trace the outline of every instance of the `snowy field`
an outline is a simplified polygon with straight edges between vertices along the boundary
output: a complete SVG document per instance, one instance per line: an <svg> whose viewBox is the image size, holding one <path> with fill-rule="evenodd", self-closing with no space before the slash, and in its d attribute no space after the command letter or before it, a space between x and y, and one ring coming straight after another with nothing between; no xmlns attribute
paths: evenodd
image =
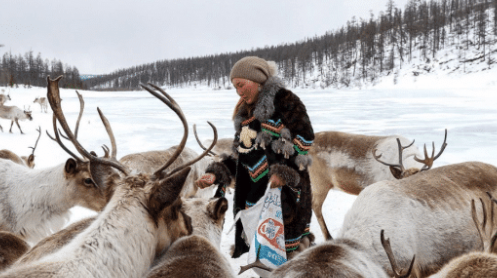
<svg viewBox="0 0 497 278"><path fill-rule="evenodd" d="M474 160L497 165L497 72L493 70L475 75L443 77L433 76L403 78L393 87L393 81L387 78L375 87L358 90L295 90L307 107L315 132L331 130L371 135L385 135L400 134L408 138L415 139L417 146L434 141L438 150L443 140L444 128L448 129L448 146L442 156L435 162L435 166ZM95 150L100 155L104 154L100 147L104 144L111 145L95 108L100 107L111 123L117 140L118 157L137 152L164 149L179 143L182 136L182 127L178 118L168 107L145 91L127 92L102 92L80 91L85 99L86 107L79 133L79 141L89 150ZM234 90L185 89L172 89L168 91L182 107L190 126L190 134L187 146L200 152L193 135L192 126L196 123L201 139L212 138L212 132L206 121L210 121L216 125L220 138L233 137L234 131L231 116L237 96ZM52 113L41 113L39 106L32 103L36 97L46 96L46 88L10 89L11 100L4 105L31 106L34 121L20 123L25 135L21 135L15 125L12 134L7 133L11 123L0 118L4 131L0 135L0 149L9 149L20 155L28 155L38 135L35 129L39 126L53 134L51 122ZM333 190L329 195L324 205L323 214L333 236L337 234L345 215L356 197ZM69 156L43 133L36 152L36 167L41 168L64 163ZM63 108L70 125L74 127L79 107L74 90L61 90ZM232 224L231 198L221 248L226 258L235 233L225 234ZM94 213L81 208L74 208L71 223ZM236 260L230 259L234 273L238 273L240 265L246 265L246 255ZM323 236L314 217L311 228L317 237L317 242L323 242ZM250 271L240 277L255 277L254 272Z"/></svg>

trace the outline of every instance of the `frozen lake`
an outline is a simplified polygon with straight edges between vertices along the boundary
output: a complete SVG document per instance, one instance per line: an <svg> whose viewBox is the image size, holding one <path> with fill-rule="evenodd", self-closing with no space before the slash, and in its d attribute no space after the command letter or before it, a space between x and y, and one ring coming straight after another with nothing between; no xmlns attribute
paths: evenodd
<svg viewBox="0 0 497 278"><path fill-rule="evenodd" d="M438 150L443 140L444 128L448 129L447 147L444 153L435 163L435 167L452 163L474 160L497 165L497 115L495 108L497 104L496 85L473 89L469 86L454 86L427 88L379 86L373 89L353 90L326 90L298 89L293 91L303 100L309 113L315 132L329 130L372 135L388 135L399 134L416 141L418 148L427 143L430 152L432 140ZM179 143L182 136L182 125L178 118L168 107L145 91L129 92L98 92L80 91L85 98L86 106L80 129L79 140L87 150L95 150L99 155L104 154L100 147L104 144L111 145L95 108L100 107L111 123L117 142L119 157L132 153L151 150L164 149ZM168 91L182 107L190 126L190 134L187 146L200 152L193 135L192 126L196 123L201 139L212 138L212 131L205 121L210 121L216 125L220 138L233 137L234 131L231 115L238 98L234 90L172 89ZM20 123L25 135L20 135L15 125L12 134L7 133L11 123L0 118L4 131L0 135L0 149L9 149L20 155L27 155L37 136L36 129L38 125L52 134L51 113L41 113L39 106L32 103L35 98L46 95L46 88L18 89L10 90L12 100L5 105L32 106L34 121ZM335 191L328 195L323 213L332 235L336 235L342 223L344 216L356 197ZM69 156L54 142L43 134L36 152L36 167L40 168L63 163ZM62 90L63 108L70 125L74 127L79 107L74 90ZM227 257L234 234L223 234L222 251ZM95 213L76 207L71 222ZM324 241L315 217L310 228L320 242ZM233 270L238 273L240 265L246 264L246 255L236 260L231 259ZM226 216L225 231L231 227L233 215L230 208ZM255 276L253 272L247 272L243 277Z"/></svg>

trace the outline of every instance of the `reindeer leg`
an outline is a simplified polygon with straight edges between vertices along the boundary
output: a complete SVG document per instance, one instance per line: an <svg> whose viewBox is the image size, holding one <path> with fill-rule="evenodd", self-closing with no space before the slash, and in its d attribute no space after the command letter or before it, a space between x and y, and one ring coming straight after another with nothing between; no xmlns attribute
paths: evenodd
<svg viewBox="0 0 497 278"><path fill-rule="evenodd" d="M331 234L330 234L322 214L322 207L330 189L324 182L316 182L311 185L312 189L312 209L315 214L323 234L326 240L331 240L332 238Z"/></svg>
<svg viewBox="0 0 497 278"><path fill-rule="evenodd" d="M9 132L10 133L12 133L12 129L14 122L14 120L11 121L11 126Z"/></svg>
<svg viewBox="0 0 497 278"><path fill-rule="evenodd" d="M22 130L18 122L18 120L16 117L15 121L21 133L22 134L23 134Z"/></svg>
<svg viewBox="0 0 497 278"><path fill-rule="evenodd" d="M3 133L3 128L0 124L0 129Z"/></svg>

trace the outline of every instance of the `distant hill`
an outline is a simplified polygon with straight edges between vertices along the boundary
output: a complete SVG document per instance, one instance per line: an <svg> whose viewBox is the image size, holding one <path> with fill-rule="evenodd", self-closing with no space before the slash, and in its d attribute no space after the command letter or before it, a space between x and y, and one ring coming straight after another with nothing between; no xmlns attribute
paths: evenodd
<svg viewBox="0 0 497 278"><path fill-rule="evenodd" d="M429 1L411 0L403 10L394 6L394 1L390 0L385 11L369 19L351 19L340 29L328 32L321 36L307 39L294 43L216 55L169 60L163 60L116 71L98 78L89 78L83 82L88 88L109 90L138 89L140 83L152 82L161 86L174 87L185 87L208 86L215 89L230 88L229 73L234 63L242 57L252 55L275 61L279 68L279 73L290 87L310 88L339 88L348 87L357 88L375 84L385 76L394 76L394 83L399 78L437 73L451 74L455 72L470 73L487 70L495 65L497 46L497 0L433 0Z"/></svg>

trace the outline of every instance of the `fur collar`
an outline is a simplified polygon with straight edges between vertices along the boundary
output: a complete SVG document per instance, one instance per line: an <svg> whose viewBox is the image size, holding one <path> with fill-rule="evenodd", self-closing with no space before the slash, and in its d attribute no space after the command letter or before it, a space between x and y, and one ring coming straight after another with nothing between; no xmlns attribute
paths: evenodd
<svg viewBox="0 0 497 278"><path fill-rule="evenodd" d="M277 92L281 89L285 87L283 80L276 76L271 77L265 82L262 86L258 96L258 99L255 105L254 114L255 118L261 122L264 122L270 118L274 114L275 110L274 103L274 99ZM242 107L234 119L235 129L239 131L241 123L244 119L241 115L246 114Z"/></svg>

